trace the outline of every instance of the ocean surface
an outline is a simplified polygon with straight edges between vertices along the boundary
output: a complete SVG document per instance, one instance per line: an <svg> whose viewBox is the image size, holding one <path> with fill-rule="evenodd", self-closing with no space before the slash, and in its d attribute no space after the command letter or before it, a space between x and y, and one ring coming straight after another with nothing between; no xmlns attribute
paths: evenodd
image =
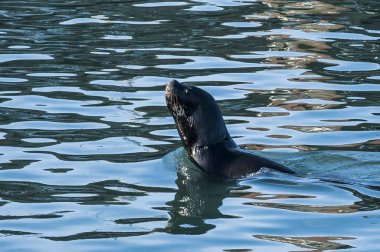
<svg viewBox="0 0 380 252"><path fill-rule="evenodd" d="M85 1L1 0L0 5L0 251L84 251L88 252L115 251L221 251L236 252L259 251L380 251L380 4L378 0L263 1L235 0L121 1ZM165 85L172 79L205 89L213 95L218 102L231 135L241 148L278 161L297 171L297 176L278 173L265 169L258 174L239 180L219 181L206 176L192 164L182 146L172 117L167 109L164 95Z"/></svg>

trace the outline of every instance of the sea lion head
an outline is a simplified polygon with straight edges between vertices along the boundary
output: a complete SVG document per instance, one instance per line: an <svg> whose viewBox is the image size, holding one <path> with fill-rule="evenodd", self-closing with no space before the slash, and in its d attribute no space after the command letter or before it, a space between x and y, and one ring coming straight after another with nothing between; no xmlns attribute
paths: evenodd
<svg viewBox="0 0 380 252"><path fill-rule="evenodd" d="M181 84L175 80L172 80L166 87L166 93L165 95L168 108L172 115L176 123L177 128L182 141L185 148L191 157L194 158L194 153L197 148L202 148L209 145L218 143L229 137L229 134L226 127L220 110L213 97L205 91L197 87Z"/></svg>

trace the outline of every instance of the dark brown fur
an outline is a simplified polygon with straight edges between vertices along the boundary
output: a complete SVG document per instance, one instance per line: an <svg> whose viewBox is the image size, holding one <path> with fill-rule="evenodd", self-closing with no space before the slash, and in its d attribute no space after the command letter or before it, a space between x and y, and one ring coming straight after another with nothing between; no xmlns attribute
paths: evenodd
<svg viewBox="0 0 380 252"><path fill-rule="evenodd" d="M168 108L174 119L183 144L191 160L203 170L213 176L224 178L241 178L256 173L262 168L268 168L286 173L295 174L296 172L285 166L269 159L240 150L229 134L219 108L214 99L211 95L202 89L181 84L174 80L167 85L165 94Z"/></svg>

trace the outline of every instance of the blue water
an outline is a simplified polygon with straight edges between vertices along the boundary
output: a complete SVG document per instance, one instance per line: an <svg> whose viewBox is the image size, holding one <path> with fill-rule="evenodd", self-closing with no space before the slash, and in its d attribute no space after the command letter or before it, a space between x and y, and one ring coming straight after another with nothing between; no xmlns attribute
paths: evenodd
<svg viewBox="0 0 380 252"><path fill-rule="evenodd" d="M154 1L18 1L0 1L0 251L313 251L322 251L344 249L350 251L380 251L380 106L380 4L376 1L250 1L216 0ZM255 176L239 180L221 181L210 179L193 165L183 149L172 118L165 105L164 92L166 82L173 79L205 89L215 97L221 109L231 135L242 148L285 164L298 172L297 176L264 170Z"/></svg>

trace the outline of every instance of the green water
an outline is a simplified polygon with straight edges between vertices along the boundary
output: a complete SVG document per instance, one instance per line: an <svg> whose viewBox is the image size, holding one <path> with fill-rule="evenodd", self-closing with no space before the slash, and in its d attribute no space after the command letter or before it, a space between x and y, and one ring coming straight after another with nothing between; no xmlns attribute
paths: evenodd
<svg viewBox="0 0 380 252"><path fill-rule="evenodd" d="M380 251L380 135L379 131L380 59L380 4L376 1L243 1L221 0L149 1L0 1L0 251L313 251L345 249L351 251ZM231 135L242 148L281 162L299 172L299 177L266 170L254 177L230 181L218 181L208 178L191 163L183 150L172 118L165 104L164 91L166 83L173 79L203 88L213 95L220 106Z"/></svg>

